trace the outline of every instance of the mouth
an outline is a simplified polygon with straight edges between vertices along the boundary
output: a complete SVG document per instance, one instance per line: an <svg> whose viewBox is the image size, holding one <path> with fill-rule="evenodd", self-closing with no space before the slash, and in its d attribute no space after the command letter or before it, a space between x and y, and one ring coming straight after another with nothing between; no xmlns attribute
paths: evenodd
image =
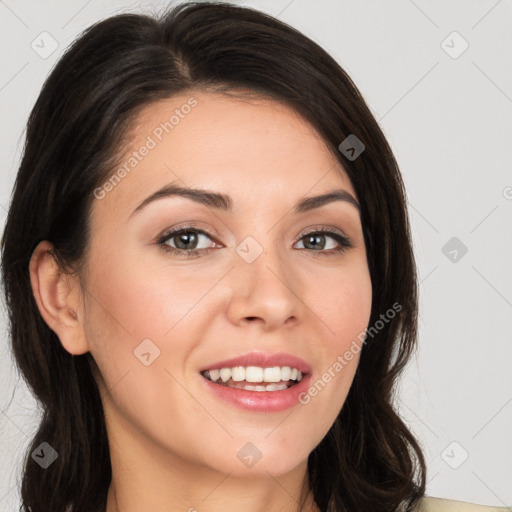
<svg viewBox="0 0 512 512"><path fill-rule="evenodd" d="M302 372L296 368L287 366L279 367L236 366L205 370L200 372L204 378L218 385L236 389L259 392L277 391L281 391L297 385L308 374Z"/></svg>

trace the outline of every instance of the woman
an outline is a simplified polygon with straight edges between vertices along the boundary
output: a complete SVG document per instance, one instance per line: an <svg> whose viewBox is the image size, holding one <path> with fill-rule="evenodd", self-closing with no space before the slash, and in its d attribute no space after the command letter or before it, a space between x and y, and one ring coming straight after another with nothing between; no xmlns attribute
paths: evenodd
<svg viewBox="0 0 512 512"><path fill-rule="evenodd" d="M415 348L417 323L417 283L402 180L393 154L358 90L338 64L315 43L283 23L252 9L204 2L180 5L158 20L138 15L119 15L92 26L68 50L48 78L29 118L26 144L4 233L2 267L14 354L24 376L45 412L26 458L21 492L24 510L114 512L195 510L298 511L491 510L462 503L424 497L426 470L420 446L391 405L395 382Z"/></svg>

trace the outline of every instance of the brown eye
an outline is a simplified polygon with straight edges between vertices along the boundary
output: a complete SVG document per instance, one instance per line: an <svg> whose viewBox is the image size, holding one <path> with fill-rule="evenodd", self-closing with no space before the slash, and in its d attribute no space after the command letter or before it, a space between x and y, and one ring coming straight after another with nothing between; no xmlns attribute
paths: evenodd
<svg viewBox="0 0 512 512"><path fill-rule="evenodd" d="M190 231L181 231L179 234L175 234L166 240L169 241L174 239L175 241L176 248L185 250L196 249L199 237L197 233Z"/></svg>

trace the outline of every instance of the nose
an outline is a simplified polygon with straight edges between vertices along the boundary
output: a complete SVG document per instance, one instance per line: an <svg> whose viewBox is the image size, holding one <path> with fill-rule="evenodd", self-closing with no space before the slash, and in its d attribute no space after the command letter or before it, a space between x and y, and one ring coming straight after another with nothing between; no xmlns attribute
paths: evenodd
<svg viewBox="0 0 512 512"><path fill-rule="evenodd" d="M264 331L269 331L284 326L292 326L299 322L302 317L304 305L300 297L301 293L301 285L299 277L292 266L284 260L277 250L265 250L251 264L236 254L235 266L229 274L230 297L227 312L229 320L236 325L242 325L248 323L259 323Z"/></svg>

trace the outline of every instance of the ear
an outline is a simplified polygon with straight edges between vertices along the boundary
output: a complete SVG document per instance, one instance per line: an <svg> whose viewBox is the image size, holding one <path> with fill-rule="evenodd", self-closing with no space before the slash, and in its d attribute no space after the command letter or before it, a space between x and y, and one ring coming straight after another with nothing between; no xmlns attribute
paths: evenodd
<svg viewBox="0 0 512 512"><path fill-rule="evenodd" d="M79 355L88 352L89 348L83 327L83 315L78 313L81 305L81 291L78 277L69 275L60 268L51 252L53 245L47 241L43 241L38 244L31 257L29 265L30 279L34 297L41 315L47 324L58 336L62 345L70 354Z"/></svg>

